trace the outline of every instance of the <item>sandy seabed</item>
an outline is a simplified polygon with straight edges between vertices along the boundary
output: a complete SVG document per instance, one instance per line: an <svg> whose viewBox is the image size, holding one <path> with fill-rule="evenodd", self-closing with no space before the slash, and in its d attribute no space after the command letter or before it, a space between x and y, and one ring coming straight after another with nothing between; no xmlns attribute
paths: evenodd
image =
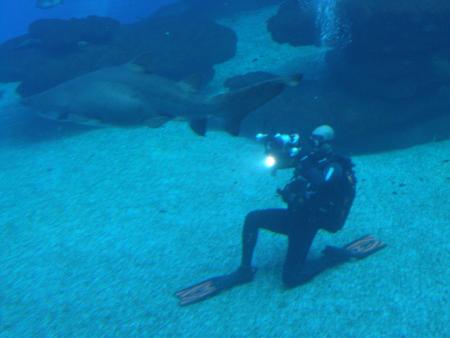
<svg viewBox="0 0 450 338"><path fill-rule="evenodd" d="M347 264L324 273L306 285L289 291L284 290L280 278L286 238L266 232L261 233L254 261L259 270L253 283L239 287L207 301L185 308L180 308L172 294L178 289L205 278L232 271L239 264L241 224L245 214L252 209L282 206L274 191L289 178L289 171L272 177L261 164L263 155L261 146L247 139L233 138L221 132L211 132L204 138L195 136L184 123L173 122L160 129L99 129L67 138L25 145L0 147L0 316L0 337L344 337L449 337L449 299L449 195L450 142L435 143L388 153L357 157L358 195L345 229L336 235L319 233L311 253L316 256L325 244L341 245L369 232L389 244L387 248L366 260Z"/></svg>

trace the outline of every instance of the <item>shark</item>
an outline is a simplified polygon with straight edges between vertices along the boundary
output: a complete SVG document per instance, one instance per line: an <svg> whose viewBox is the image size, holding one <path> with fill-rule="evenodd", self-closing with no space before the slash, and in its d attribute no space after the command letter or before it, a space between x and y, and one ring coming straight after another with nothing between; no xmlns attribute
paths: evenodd
<svg viewBox="0 0 450 338"><path fill-rule="evenodd" d="M147 125L156 128L173 119L187 120L191 128L198 135L205 135L209 119L222 119L225 130L232 135L239 135L241 121L250 113L280 94L289 86L297 86L302 78L301 74L276 78L256 83L240 89L210 96L200 92L185 82L177 82L150 72L135 64L130 63L122 65L105 68L85 74L65 82L38 94L22 99L22 104L44 118L60 121L97 126L107 126L126 127Z"/></svg>

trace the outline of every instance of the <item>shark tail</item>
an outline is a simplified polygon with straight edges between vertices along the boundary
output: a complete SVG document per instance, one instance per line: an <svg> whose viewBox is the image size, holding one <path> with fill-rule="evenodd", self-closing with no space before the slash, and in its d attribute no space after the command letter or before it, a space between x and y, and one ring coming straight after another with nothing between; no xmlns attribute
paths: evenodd
<svg viewBox="0 0 450 338"><path fill-rule="evenodd" d="M240 130L241 123L247 115L280 94L288 86L292 87L299 85L303 75L299 74L289 77L282 77L257 83L232 92L218 95L213 97L213 101L216 105L217 110L217 114L225 120L225 127L226 131L233 135L238 135Z"/></svg>

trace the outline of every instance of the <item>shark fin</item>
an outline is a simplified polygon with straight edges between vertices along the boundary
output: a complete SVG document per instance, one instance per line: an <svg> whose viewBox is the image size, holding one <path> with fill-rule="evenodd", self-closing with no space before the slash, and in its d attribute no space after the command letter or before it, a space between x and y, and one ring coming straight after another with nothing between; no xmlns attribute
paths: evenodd
<svg viewBox="0 0 450 338"><path fill-rule="evenodd" d="M266 103L278 95L288 86L297 86L303 76L299 75L296 75L288 78L280 77L260 82L243 88L238 90L216 96L212 98L213 102L216 106L218 114L225 120L225 127L228 132L233 135L238 135L242 120L250 113Z"/></svg>
<svg viewBox="0 0 450 338"><path fill-rule="evenodd" d="M201 136L203 136L206 134L207 126L207 118L194 118L189 121L190 128L197 134Z"/></svg>
<svg viewBox="0 0 450 338"><path fill-rule="evenodd" d="M243 120L238 118L236 119L229 119L225 121L224 129L230 134L234 136L238 136L240 131L240 125L242 121Z"/></svg>

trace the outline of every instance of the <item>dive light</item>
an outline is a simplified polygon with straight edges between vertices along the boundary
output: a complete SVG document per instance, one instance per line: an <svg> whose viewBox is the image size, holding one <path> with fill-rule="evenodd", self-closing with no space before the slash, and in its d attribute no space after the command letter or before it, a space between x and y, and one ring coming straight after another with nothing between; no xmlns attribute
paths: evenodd
<svg viewBox="0 0 450 338"><path fill-rule="evenodd" d="M282 133L271 134L257 133L256 136L256 140L260 142L265 142L265 149L266 157L264 161L265 166L269 168L276 168L278 163L282 165L283 159L285 160L287 157L291 158L296 156L300 153L301 149L299 145L300 139L299 134L280 134Z"/></svg>

